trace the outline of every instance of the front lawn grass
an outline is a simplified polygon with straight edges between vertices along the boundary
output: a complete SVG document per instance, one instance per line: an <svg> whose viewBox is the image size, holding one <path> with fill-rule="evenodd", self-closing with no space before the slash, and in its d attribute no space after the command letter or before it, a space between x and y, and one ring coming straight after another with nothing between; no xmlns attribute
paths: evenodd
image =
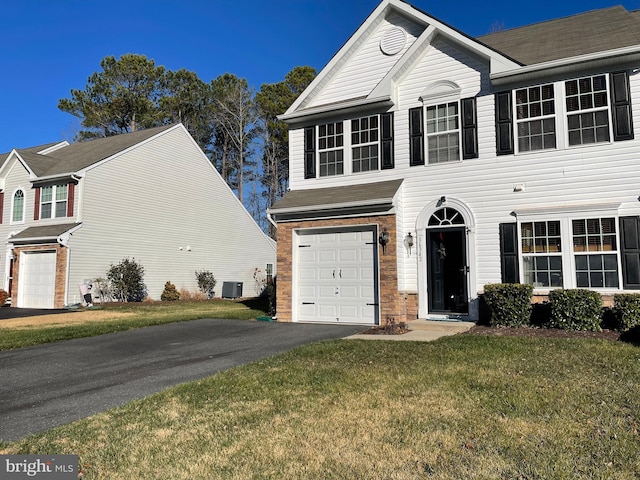
<svg viewBox="0 0 640 480"><path fill-rule="evenodd" d="M254 319L265 314L267 306L266 299L257 298L240 301L223 300L134 303L112 304L101 310L94 310L102 315L100 321L91 321L91 310L58 315L69 315L72 320L75 315L87 315L87 321L81 323L71 322L65 325L38 325L37 318L32 325L15 328L0 328L0 351L69 339L93 336L161 324L207 318L239 319L243 320ZM113 312L113 318L109 318L108 312Z"/></svg>
<svg viewBox="0 0 640 480"><path fill-rule="evenodd" d="M640 349L627 343L596 340L459 335L428 343L352 340L321 342L169 390L82 421L4 446L4 453L35 454L78 454L87 479L394 479L514 479L525 480L600 479L640 479Z"/></svg>

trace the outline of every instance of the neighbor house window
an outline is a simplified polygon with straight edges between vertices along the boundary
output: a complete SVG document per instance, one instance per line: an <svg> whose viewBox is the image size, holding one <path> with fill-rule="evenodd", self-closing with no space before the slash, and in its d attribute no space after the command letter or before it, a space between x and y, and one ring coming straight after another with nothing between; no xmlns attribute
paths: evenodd
<svg viewBox="0 0 640 480"><path fill-rule="evenodd" d="M619 286L616 232L616 223L614 218L596 218L594 219L580 219L572 221L573 250L575 255L576 275L576 286L588 288L615 288Z"/></svg>
<svg viewBox="0 0 640 480"><path fill-rule="evenodd" d="M25 193L22 189L16 191L13 197L12 216L12 222L24 222Z"/></svg>
<svg viewBox="0 0 640 480"><path fill-rule="evenodd" d="M343 148L344 144L343 133L343 123L340 122L324 124L319 126L318 135L319 169L319 177L338 175L344 174L344 156Z"/></svg>
<svg viewBox="0 0 640 480"><path fill-rule="evenodd" d="M456 161L460 159L460 132L459 109L459 104L457 101L433 106L426 107L426 125L427 147L428 163L439 163L452 161Z"/></svg>
<svg viewBox="0 0 640 480"><path fill-rule="evenodd" d="M374 170L378 170L379 160L379 149L378 145L379 139L379 123L378 116L374 115L357 119L351 120L352 165L352 172L355 173Z"/></svg>
<svg viewBox="0 0 640 480"><path fill-rule="evenodd" d="M44 219L51 218L67 217L68 185L64 184L59 185L45 186L41 187L40 202L40 218Z"/></svg>
<svg viewBox="0 0 640 480"><path fill-rule="evenodd" d="M554 99L554 88L552 84L544 85L516 90L515 95L518 150L522 152L556 148L555 108Z"/></svg>
<svg viewBox="0 0 640 480"><path fill-rule="evenodd" d="M562 258L560 221L541 221L539 222L525 222L521 224L521 249L523 260L523 268L524 282L539 287L563 287Z"/></svg>
<svg viewBox="0 0 640 480"><path fill-rule="evenodd" d="M568 134L569 146L606 142L610 141L609 124L609 113L608 102L607 79L606 74L567 81L565 82Z"/></svg>

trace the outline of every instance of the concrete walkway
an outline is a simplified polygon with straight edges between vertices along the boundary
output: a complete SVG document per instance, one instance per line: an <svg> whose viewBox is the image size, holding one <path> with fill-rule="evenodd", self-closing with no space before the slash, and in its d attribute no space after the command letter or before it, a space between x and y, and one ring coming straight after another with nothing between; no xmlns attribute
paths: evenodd
<svg viewBox="0 0 640 480"><path fill-rule="evenodd" d="M472 322L456 321L415 320L406 323L411 331L407 333L399 335L369 334L357 334L347 337L347 339L381 340L394 341L432 341L445 336L449 336L468 331L476 324Z"/></svg>

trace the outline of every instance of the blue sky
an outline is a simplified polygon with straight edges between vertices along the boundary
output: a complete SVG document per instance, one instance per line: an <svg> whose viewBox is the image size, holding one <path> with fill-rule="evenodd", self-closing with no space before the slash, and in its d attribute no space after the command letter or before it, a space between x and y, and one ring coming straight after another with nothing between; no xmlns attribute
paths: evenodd
<svg viewBox="0 0 640 480"><path fill-rule="evenodd" d="M201 79L208 82L227 71L245 79L257 90L261 84L279 82L294 66L309 65L319 70L325 65L378 4L378 0L115 0L107 2L91 0L0 0L0 16L3 40L0 44L0 152L62 140L72 140L79 123L73 116L57 110L58 99L69 97L70 89L84 89L89 75L99 70L99 61L107 55L120 56L126 53L142 54L171 70L183 68L196 72ZM414 0L410 3L471 36L489 33L495 25L506 29L620 4L629 10L640 9L640 0L539 0L534 4L510 0L458 1Z"/></svg>

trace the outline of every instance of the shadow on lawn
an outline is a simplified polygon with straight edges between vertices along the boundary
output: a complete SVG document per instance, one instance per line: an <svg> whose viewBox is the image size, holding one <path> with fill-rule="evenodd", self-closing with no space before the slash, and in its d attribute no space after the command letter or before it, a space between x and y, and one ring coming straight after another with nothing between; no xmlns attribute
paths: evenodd
<svg viewBox="0 0 640 480"><path fill-rule="evenodd" d="M636 346L640 346L640 326L637 326L623 333L620 337L620 340L624 342L632 344Z"/></svg>

